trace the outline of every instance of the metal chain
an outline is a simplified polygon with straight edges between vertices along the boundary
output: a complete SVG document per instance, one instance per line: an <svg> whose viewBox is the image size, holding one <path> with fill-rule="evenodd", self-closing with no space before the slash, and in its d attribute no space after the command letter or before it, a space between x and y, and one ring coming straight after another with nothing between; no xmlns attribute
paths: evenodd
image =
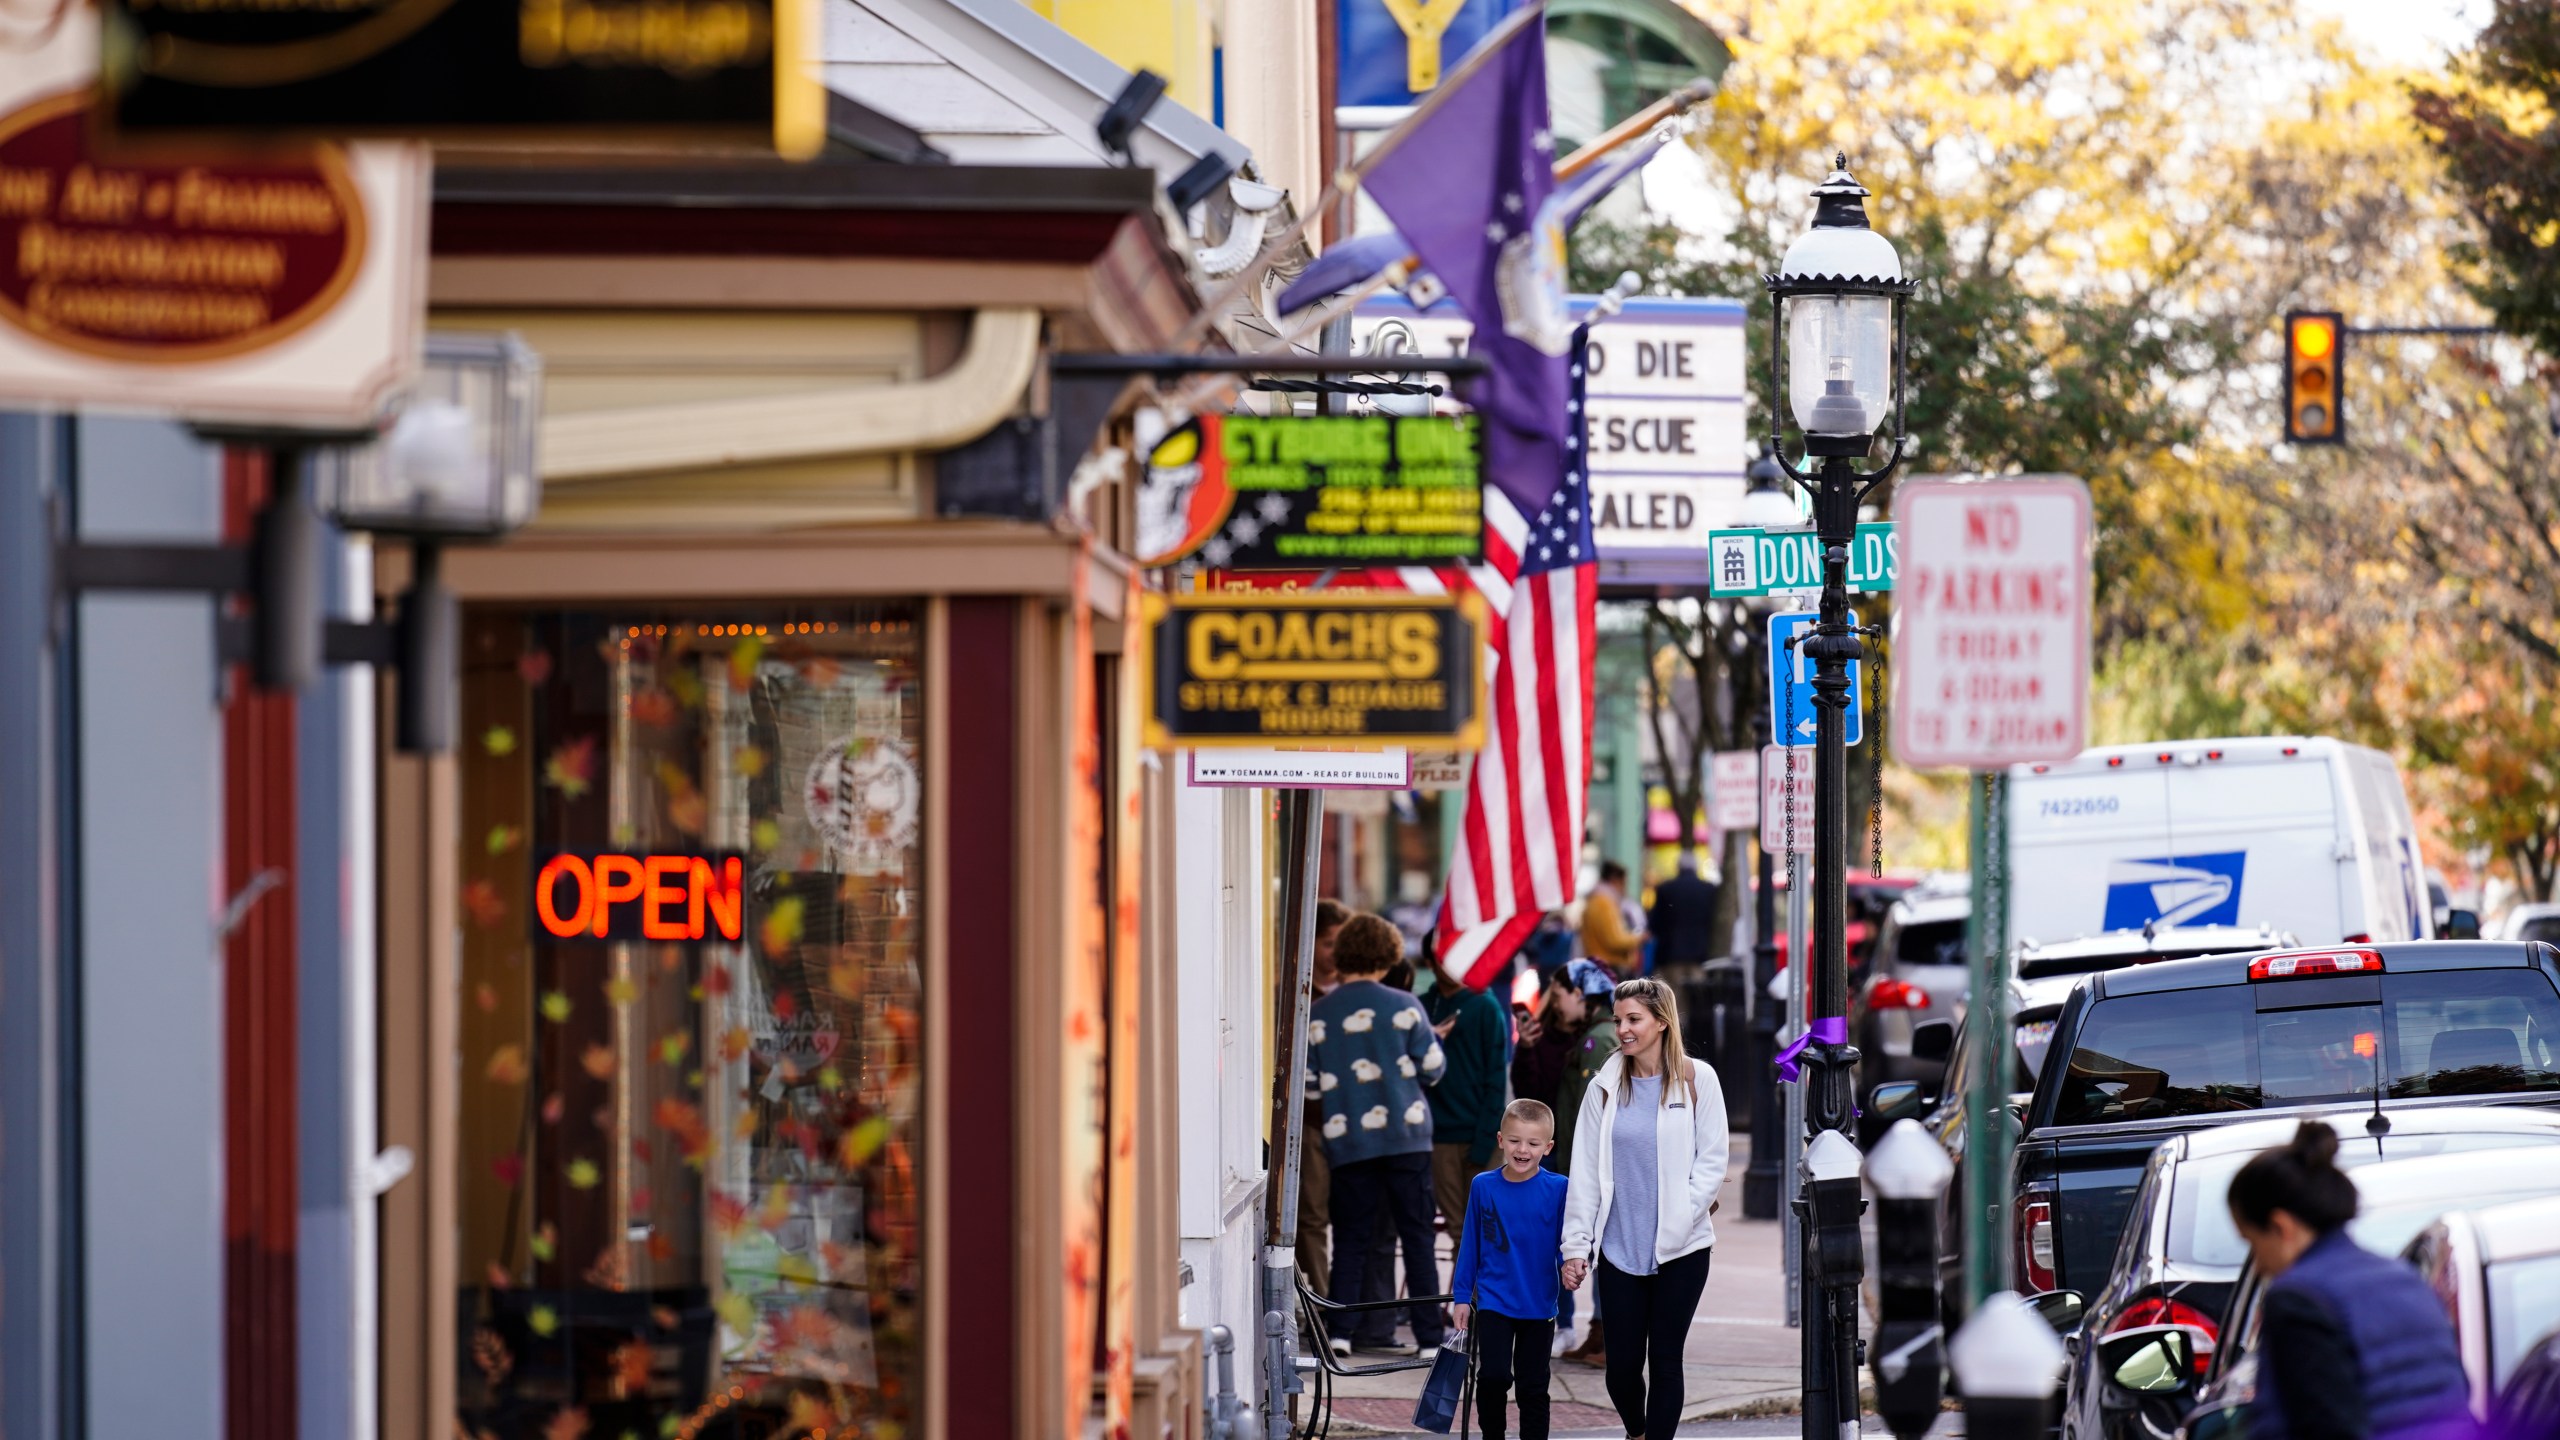
<svg viewBox="0 0 2560 1440"><path fill-rule="evenodd" d="M1881 815L1884 750L1885 699L1887 695L1884 652L1879 644L1872 652L1874 673L1871 678L1874 697L1875 733L1866 736L1871 752L1871 876L1881 880L1884 873L1881 828ZM1881 642L1882 626L1871 627L1870 643Z"/></svg>

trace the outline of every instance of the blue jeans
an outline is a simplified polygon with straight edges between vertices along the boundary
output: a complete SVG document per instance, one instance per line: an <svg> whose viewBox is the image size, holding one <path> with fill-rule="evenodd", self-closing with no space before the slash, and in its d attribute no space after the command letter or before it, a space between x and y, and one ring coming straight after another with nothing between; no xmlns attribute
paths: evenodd
<svg viewBox="0 0 2560 1440"><path fill-rule="evenodd" d="M1334 1233L1330 1294L1335 1297L1363 1296L1363 1273L1379 1228L1391 1226L1404 1251L1405 1294L1411 1298L1440 1295L1434 1237L1434 1210L1429 1181L1428 1152L1383 1157L1333 1167L1331 1210ZM1439 1346L1445 1334L1445 1315L1438 1300L1426 1300L1406 1307L1417 1344ZM1335 1335L1354 1337L1360 1328L1358 1315L1337 1314L1332 1321ZM1373 1314L1392 1317L1392 1310Z"/></svg>

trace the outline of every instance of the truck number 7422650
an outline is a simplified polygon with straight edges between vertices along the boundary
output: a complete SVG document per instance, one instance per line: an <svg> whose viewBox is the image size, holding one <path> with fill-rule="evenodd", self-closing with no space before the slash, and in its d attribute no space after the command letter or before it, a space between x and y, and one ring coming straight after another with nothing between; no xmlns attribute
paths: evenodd
<svg viewBox="0 0 2560 1440"><path fill-rule="evenodd" d="M2050 818L2113 814L2119 810L2119 798L2114 796L2090 796L2043 800L2039 802L2041 815Z"/></svg>

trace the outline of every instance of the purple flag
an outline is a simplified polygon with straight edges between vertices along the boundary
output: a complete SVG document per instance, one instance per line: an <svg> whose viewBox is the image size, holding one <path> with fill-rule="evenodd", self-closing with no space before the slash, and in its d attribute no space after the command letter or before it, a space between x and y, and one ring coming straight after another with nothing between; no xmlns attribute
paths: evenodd
<svg viewBox="0 0 2560 1440"><path fill-rule="evenodd" d="M1564 218L1551 200L1555 191L1543 43L1542 6L1531 5L1498 28L1423 105L1394 147L1368 167L1361 183L1475 325L1471 351L1488 359L1491 371L1468 388L1468 399L1482 417L1486 471L1522 515L1539 514L1562 484L1565 470L1566 364L1572 326L1564 308Z"/></svg>

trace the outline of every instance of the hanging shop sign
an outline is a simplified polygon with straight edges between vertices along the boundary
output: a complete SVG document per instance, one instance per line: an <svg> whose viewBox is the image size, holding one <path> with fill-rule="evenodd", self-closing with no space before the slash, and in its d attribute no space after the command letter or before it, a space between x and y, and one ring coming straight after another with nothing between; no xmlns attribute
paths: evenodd
<svg viewBox="0 0 2560 1440"><path fill-rule="evenodd" d="M1154 748L1355 740L1375 744L1473 750L1482 746L1484 611L1482 599L1471 591L1459 596L1263 592L1141 596L1136 655L1149 695L1143 742Z"/></svg>
<svg viewBox="0 0 2560 1440"><path fill-rule="evenodd" d="M1201 415L1172 430L1152 448L1139 487L1138 551L1142 565L1162 565L1195 555L1219 570L1309 570L1341 566L1470 564L1482 558L1482 506L1477 421L1474 416L1259 416Z"/></svg>
<svg viewBox="0 0 2560 1440"><path fill-rule="evenodd" d="M102 153L93 148L94 31L70 23L0 76L0 402L166 411L191 419L337 428L368 428L421 362L429 169L424 146L372 144L239 152Z"/></svg>
<svg viewBox="0 0 2560 1440"><path fill-rule="evenodd" d="M564 852L551 856L535 875L531 910L533 939L738 943L744 934L743 860L736 856Z"/></svg>
<svg viewBox="0 0 2560 1440"><path fill-rule="evenodd" d="M337 0L260 0L253 4L103 0L103 25L117 62L106 75L111 121L128 138L202 133L417 136L586 133L677 140L771 137L784 153L805 157L822 144L826 102L815 64L817 0L385 0L359 5Z"/></svg>
<svg viewBox="0 0 2560 1440"><path fill-rule="evenodd" d="M1744 306L1736 301L1690 297L1635 297L1616 316L1593 325L1581 360L1588 368L1586 395L1594 533L1603 585L1692 586L1707 562L1712 531L1738 522L1745 490L1746 429ZM1419 311L1401 296L1364 300L1353 316L1353 352L1364 353L1388 326L1401 328L1416 351L1432 356L1465 354L1473 328L1451 301ZM1577 321L1591 313L1593 296L1573 296L1568 307Z"/></svg>

